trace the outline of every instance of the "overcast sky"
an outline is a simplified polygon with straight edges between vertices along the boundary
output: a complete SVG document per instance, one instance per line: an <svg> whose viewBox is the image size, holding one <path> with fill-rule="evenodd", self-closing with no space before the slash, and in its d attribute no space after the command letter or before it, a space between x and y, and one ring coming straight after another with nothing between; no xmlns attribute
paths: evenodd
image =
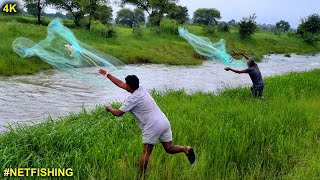
<svg viewBox="0 0 320 180"><path fill-rule="evenodd" d="M263 23L270 24L274 24L282 19L288 21L292 28L296 28L300 23L300 19L309 15L313 13L320 13L320 0L180 0L179 3L180 4L188 7L189 13L191 16L196 9L201 8L215 8L219 10L223 19L220 20L227 21L234 19L237 21L241 20L242 17L246 17L255 13L257 17L257 22L263 24Z"/></svg>
<svg viewBox="0 0 320 180"><path fill-rule="evenodd" d="M188 8L190 17L192 17L194 11L200 8L215 8L219 10L222 17L221 21L229 21L233 19L237 21L241 20L242 17L247 17L255 13L257 17L256 21L261 24L265 23L268 24L274 24L282 19L288 21L292 28L296 28L300 22L301 18L305 17L313 13L320 13L320 0L239 0L179 0L179 4ZM120 8L113 3L118 0L111 0L111 4L114 11L114 16ZM50 12L53 11L48 8L46 10Z"/></svg>

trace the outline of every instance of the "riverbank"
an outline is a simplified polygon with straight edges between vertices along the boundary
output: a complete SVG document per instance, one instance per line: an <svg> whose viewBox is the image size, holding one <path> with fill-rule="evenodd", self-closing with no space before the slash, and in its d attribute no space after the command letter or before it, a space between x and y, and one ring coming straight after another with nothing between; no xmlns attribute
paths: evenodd
<svg viewBox="0 0 320 180"><path fill-rule="evenodd" d="M183 145L192 145L195 149L197 160L195 164L191 166L184 155L167 155L159 143L155 147L150 162L147 177L151 179L223 179L227 178L234 179L294 179L298 178L311 179L319 177L320 167L318 163L320 159L320 128L319 124L320 88L319 70L314 70L310 72L298 73L290 73L285 75L265 78L265 100L250 99L249 87L223 90L219 95L200 92L189 95L182 91L171 91L164 93L153 92L152 95L171 122L174 142ZM59 167L63 168L72 167L76 178L87 179L91 178L98 179L131 179L138 176L138 161L141 151L141 133L133 117L128 114L121 118L114 118L101 107L98 107L90 113L85 110L78 114L72 114L58 121L49 119L47 122L32 126L21 127L4 134L0 134L0 158L3 165L2 169L6 167ZM114 106L120 106L117 102Z"/></svg>
<svg viewBox="0 0 320 180"><path fill-rule="evenodd" d="M176 35L164 34L157 34L145 28L142 28L142 36L136 36L132 33L132 29L118 26L113 26L119 36L115 38L106 38L94 32L82 29L72 29L76 37L81 41L88 44L93 47L113 56L128 64L135 63L150 63L159 64L182 65L200 65L204 59L200 57L185 40ZM244 40L239 39L237 31L233 29L229 33L217 32L213 34L206 34L200 26L187 25L186 28L192 33L197 35L209 37L213 42L217 42L221 38L226 39L228 52L232 50L243 50L254 56L257 60L261 59L262 55L271 54L288 54L293 53L302 54L315 53L320 51L320 44L314 45L310 45L306 43L300 38L292 34L284 33L281 35L275 35L271 32L257 32L252 38ZM0 32L3 43L0 44L0 75L5 76L29 74L52 68L50 66L37 58L33 57L28 59L22 59L13 52L11 45L14 40L19 37L26 37L36 42L38 42L46 37L47 33L46 26L41 26L28 23L20 23L21 19L16 19L12 15L10 20L5 16L0 16ZM67 25L71 26L68 20ZM24 22L29 22L30 20Z"/></svg>

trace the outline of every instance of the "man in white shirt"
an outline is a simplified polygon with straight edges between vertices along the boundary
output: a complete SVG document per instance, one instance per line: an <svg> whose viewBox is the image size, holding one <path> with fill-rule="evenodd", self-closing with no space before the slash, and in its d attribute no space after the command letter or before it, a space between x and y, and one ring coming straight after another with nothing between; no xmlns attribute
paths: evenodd
<svg viewBox="0 0 320 180"><path fill-rule="evenodd" d="M116 85L121 88L131 93L131 94L125 101L119 109L115 109L110 106L106 106L106 110L110 112L117 117L122 116L126 112L130 112L134 117L137 121L142 132L143 138L142 138L144 146L140 162L140 173L144 174L148 163L149 157L152 151L154 144L160 139L164 148L167 153L174 154L184 152L187 156L190 163L193 164L195 160L195 156L193 148L189 146L180 146L172 144L172 134L171 130L170 123L164 113L160 109L157 105L154 100L148 92L141 87L139 87L139 79L134 75L130 75L125 78L125 83L107 72L106 70L100 68L99 73L103 75L112 81Z"/></svg>

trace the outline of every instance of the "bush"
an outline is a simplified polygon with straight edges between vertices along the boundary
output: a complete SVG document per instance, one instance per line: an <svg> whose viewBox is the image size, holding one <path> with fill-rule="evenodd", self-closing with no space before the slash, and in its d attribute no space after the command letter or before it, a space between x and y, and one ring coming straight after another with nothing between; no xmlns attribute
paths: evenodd
<svg viewBox="0 0 320 180"><path fill-rule="evenodd" d="M252 16L242 18L242 19L239 23L239 30L240 38L243 39L249 37L254 34L257 30L258 29L255 21L256 17L254 13Z"/></svg>
<svg viewBox="0 0 320 180"><path fill-rule="evenodd" d="M280 36L283 31L283 29L279 28L272 28L272 31L274 35Z"/></svg>
<svg viewBox="0 0 320 180"><path fill-rule="evenodd" d="M176 21L177 20L173 20L168 18L163 18L160 23L160 28L161 32L164 32L170 34L176 35L180 34L178 32L178 25Z"/></svg>
<svg viewBox="0 0 320 180"><path fill-rule="evenodd" d="M291 57L291 54L289 53L285 53L284 56L287 57Z"/></svg>
<svg viewBox="0 0 320 180"><path fill-rule="evenodd" d="M117 37L117 33L116 32L111 25L106 25L108 26L103 25L101 22L97 21L93 21L90 28L90 31L94 32L103 36L107 38Z"/></svg>
<svg viewBox="0 0 320 180"><path fill-rule="evenodd" d="M319 42L319 40L318 36L309 32L304 32L303 36L302 37L306 43L311 44L315 44L318 40Z"/></svg>
<svg viewBox="0 0 320 180"><path fill-rule="evenodd" d="M106 26L105 26L101 23L98 21L93 21L90 28L90 31L103 35L104 35L104 34L106 31Z"/></svg>
<svg viewBox="0 0 320 180"><path fill-rule="evenodd" d="M290 39L291 38L297 35L295 34L297 33L292 32L288 32L287 35Z"/></svg>
<svg viewBox="0 0 320 180"><path fill-rule="evenodd" d="M229 32L230 30L230 26L225 22L221 22L223 23L218 24L218 30L221 32Z"/></svg>
<svg viewBox="0 0 320 180"><path fill-rule="evenodd" d="M204 32L208 34L212 34L211 35L215 34L216 30L217 29L213 26L204 26L203 29Z"/></svg>
<svg viewBox="0 0 320 180"><path fill-rule="evenodd" d="M320 27L320 18L319 14L313 14L304 19L301 20L303 21L299 25L297 29L297 34L299 34L306 42L310 44L314 44L318 41L319 41Z"/></svg>
<svg viewBox="0 0 320 180"><path fill-rule="evenodd" d="M142 29L138 27L134 27L132 32L133 34L133 36L137 37L141 37L143 35L142 30Z"/></svg>
<svg viewBox="0 0 320 180"><path fill-rule="evenodd" d="M108 38L114 38L118 37L118 35L116 31L112 26L113 25L107 25L106 32L105 33L105 37Z"/></svg>

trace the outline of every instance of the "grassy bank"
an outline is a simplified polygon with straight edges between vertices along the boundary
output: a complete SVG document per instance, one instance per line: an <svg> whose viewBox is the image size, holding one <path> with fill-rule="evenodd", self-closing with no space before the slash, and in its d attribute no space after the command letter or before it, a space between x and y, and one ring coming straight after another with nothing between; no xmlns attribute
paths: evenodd
<svg viewBox="0 0 320 180"><path fill-rule="evenodd" d="M160 107L170 120L173 132L174 142L183 145L190 145L194 146L197 157L196 163L191 166L183 154L175 155L166 154L159 142L155 147L150 162L147 175L148 179L278 179L317 179L320 175L320 109L320 81L319 77L320 69L309 72L301 73L291 73L286 75L266 78L265 85L265 94L266 100L258 100L250 98L249 87L225 90L218 95L210 93L196 93L188 96L184 91L177 91L162 93L153 92L153 96ZM105 112L101 106L91 112L84 111L78 114L72 114L60 121L55 122L51 120L34 126L17 128L19 129L0 135L0 157L1 171L5 167L73 167L75 179L133 179L138 176L138 161L141 151L141 133L133 117L128 114L121 118L116 118Z"/></svg>
<svg viewBox="0 0 320 180"><path fill-rule="evenodd" d="M111 38L107 39L99 34L82 29L72 29L78 39L106 53L114 56L126 63L150 63L178 65L194 65L201 64L202 60L199 56L185 40L176 35L163 34L156 34L148 29L142 28L142 36L136 36L132 34L132 29L123 27L115 26L118 36L117 38ZM0 75L31 74L51 67L37 58L22 59L13 52L11 45L14 40L18 37L26 37L36 42L45 38L47 34L46 30L46 26L35 25L36 19L30 17L0 16L0 31L2 42L0 45ZM186 26L190 32L199 35L208 37L215 42L222 38L226 40L228 52L232 49L239 50L244 50L258 59L264 54L277 53L295 53L302 54L316 52L320 51L320 44L314 45L308 45L300 38L296 36L289 37L286 33L280 36L275 35L271 32L257 32L252 38L244 40L239 39L237 31L233 30L229 33L216 32L215 34L205 34L201 26ZM65 22L69 27L73 27L70 21ZM43 20L46 25L50 19L47 18Z"/></svg>

